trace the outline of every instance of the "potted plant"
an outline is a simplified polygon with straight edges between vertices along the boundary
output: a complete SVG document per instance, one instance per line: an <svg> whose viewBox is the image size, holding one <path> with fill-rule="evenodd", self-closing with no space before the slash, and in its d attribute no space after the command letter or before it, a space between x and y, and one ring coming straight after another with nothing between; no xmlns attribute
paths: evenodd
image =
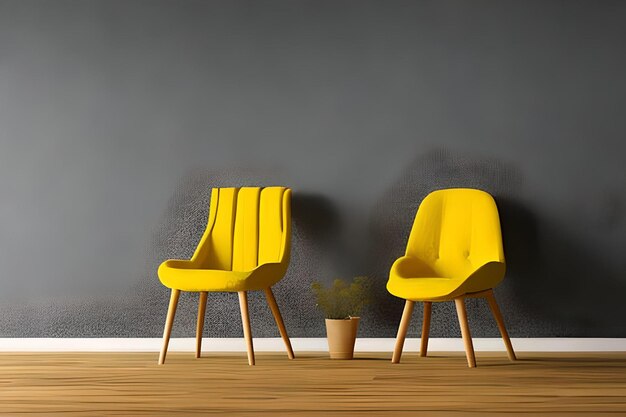
<svg viewBox="0 0 626 417"><path fill-rule="evenodd" d="M312 288L317 300L317 306L323 311L325 318L329 351L331 359L352 359L359 321L358 316L364 305L369 302L369 291L370 281L367 277L361 276L353 279L350 284L341 279L335 279L331 286L326 287L319 282L313 282Z"/></svg>

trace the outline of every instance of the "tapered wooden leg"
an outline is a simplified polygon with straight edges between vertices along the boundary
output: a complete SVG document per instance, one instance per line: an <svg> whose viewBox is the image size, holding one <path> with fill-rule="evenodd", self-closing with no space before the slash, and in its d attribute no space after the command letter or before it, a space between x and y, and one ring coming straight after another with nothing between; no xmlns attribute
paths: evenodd
<svg viewBox="0 0 626 417"><path fill-rule="evenodd" d="M404 343L410 322L414 307L415 302L410 300L406 300L404 309L400 324L398 330L395 347L392 358L392 363L399 363L402 353Z"/></svg>
<svg viewBox="0 0 626 417"><path fill-rule="evenodd" d="M421 357L427 357L428 342L429 338L429 333L431 317L432 306L432 302L424 302L424 310L421 339L420 354Z"/></svg>
<svg viewBox="0 0 626 417"><path fill-rule="evenodd" d="M289 359L294 359L294 353L286 330L280 311L270 286L265 289L265 293L267 301L275 320L279 330L281 336L286 347Z"/></svg>
<svg viewBox="0 0 626 417"><path fill-rule="evenodd" d="M499 308L494 295L493 290L489 290L486 295L487 300L500 332L506 348L509 359L512 361L516 360L516 356L514 351Z"/></svg>
<svg viewBox="0 0 626 417"><path fill-rule="evenodd" d="M165 364L164 363L169 343L170 336L180 294L180 290L176 289L172 289L168 310L163 336L163 343L158 362L159 365Z"/></svg>
<svg viewBox="0 0 626 417"><path fill-rule="evenodd" d="M248 361L250 365L255 365L255 361L254 354L252 337L250 323L248 308L247 297L247 293L244 291L239 291L239 297L240 307L242 319L243 331L247 347Z"/></svg>
<svg viewBox="0 0 626 417"><path fill-rule="evenodd" d="M476 366L475 356L473 346L471 335L468 323L464 300L463 298L456 298L455 301L458 318L465 347L466 355L469 367L472 368Z"/></svg>
<svg viewBox="0 0 626 417"><path fill-rule="evenodd" d="M196 332L196 358L201 358L201 348L202 342L203 328L205 317L208 292L200 292L199 298L198 311L197 323Z"/></svg>

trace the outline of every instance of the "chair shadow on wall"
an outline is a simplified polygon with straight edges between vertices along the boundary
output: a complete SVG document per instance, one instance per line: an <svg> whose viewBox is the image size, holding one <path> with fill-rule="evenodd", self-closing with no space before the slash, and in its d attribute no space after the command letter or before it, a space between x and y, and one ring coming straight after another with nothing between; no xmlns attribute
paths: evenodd
<svg viewBox="0 0 626 417"><path fill-rule="evenodd" d="M298 232L310 240L311 244L322 246L327 245L333 242L336 231L341 224L339 212L331 200L323 195L319 194L300 192L296 190L292 196L292 217L294 225Z"/></svg>
<svg viewBox="0 0 626 417"><path fill-rule="evenodd" d="M284 184L284 173L261 169L239 169L215 170L198 168L189 172L182 178L170 200L161 225L155 230L149 251L150 259L141 290L147 300L160 300L146 305L140 300L131 300L133 305L142 306L137 309L138 325L128 330L149 337L162 332L162 317L165 317L167 304L161 301L169 296L154 275L159 264L169 258L190 258L206 227L212 187L259 185L264 186ZM292 246L290 266L284 279L275 286L275 295L279 302L285 325L291 337L324 337L323 321L309 320L319 315L310 286L312 280L323 278L328 272L320 269L320 264L329 263L328 258L338 251L336 232L342 224L337 206L332 200L321 194L306 192L294 187L292 198ZM214 293L207 306L207 316L212 317L212 323L206 326L205 337L241 337L241 327L233 324L233 320L239 321L239 312L231 294L225 293ZM196 298L182 294L172 337L186 337L194 333L197 304ZM262 297L251 292L249 301L255 327L255 334L259 337L276 337L276 330L269 311Z"/></svg>
<svg viewBox="0 0 626 417"><path fill-rule="evenodd" d="M384 329L385 336L394 337L402 312L402 302L386 292L385 287L391 263L404 254L409 233L419 204L428 193L436 189L462 187L483 189L494 196L500 213L507 269L506 277L496 291L509 333L512 337L549 337L553 336L604 337L623 336L626 306L621 299L626 290L618 271L613 270L574 238L542 218L518 196L522 193L524 178L520 170L500 160L457 153L442 149L436 149L420 155L409 164L379 201L373 212L371 224L370 269L376 278L373 308L375 319ZM431 336L440 337L460 334L453 309L445 303L436 303L433 308ZM475 337L498 337L497 329L486 307L475 300L468 303L468 312L472 328L476 328ZM420 330L414 326L408 333L418 335ZM422 322L420 317L413 322Z"/></svg>
<svg viewBox="0 0 626 417"><path fill-rule="evenodd" d="M371 240L369 251L370 269L376 278L377 289L374 293L374 309L376 320L382 326L385 337L395 337L405 301L392 297L385 288L390 268L394 261L405 253L408 239L416 213L422 200L432 191L447 188L477 188L488 192L494 196L498 203L498 195L506 193L510 189L520 189L523 178L518 170L497 160L470 156L438 148L419 154L402 170L397 178L381 196L373 210L370 226ZM460 335L453 304L449 303L433 303L432 328L431 336L438 337L455 336ZM480 313L480 322L490 320L484 327L497 338L497 329L487 308L477 300L468 300L467 305L470 322L475 321L476 312ZM475 336L481 336L482 331L480 323L471 323L472 328L476 328ZM412 326L409 330L409 336L419 335L419 326ZM501 305L508 328L507 307L503 298ZM422 309L418 308L414 324L422 321Z"/></svg>
<svg viewBox="0 0 626 417"><path fill-rule="evenodd" d="M346 239L353 239L346 231L346 220L342 216L340 208L329 198L321 194L303 193L295 191L292 198L292 212L294 227L298 236L299 247L303 250L307 249L313 252L312 257L317 259L319 269L316 276L309 276L310 280L329 280L347 274L355 274L362 273L363 267L359 254L350 248Z"/></svg>
<svg viewBox="0 0 626 417"><path fill-rule="evenodd" d="M620 281L619 273L597 257L588 247L584 247L575 237L541 219L521 202L509 197L497 198L500 211L507 262L507 274L510 278L507 283L512 301L521 306L535 318L549 324L550 328L542 329L546 336L551 336L556 332L559 336L580 337L621 337L625 326L626 306L623 302L623 296L626 292L626 283ZM536 336L533 334L521 334L525 336Z"/></svg>
<svg viewBox="0 0 626 417"><path fill-rule="evenodd" d="M294 280L288 290L297 301L297 316L307 318L319 317L319 320L304 319L300 321L299 326L301 333L301 337L325 337L322 314L317 307L311 287L313 281L323 280L334 273L334 265L341 252L340 246L337 239L337 231L341 229L343 224L338 208L332 200L321 194L306 192L302 192L295 190L292 196L292 243L292 259L290 269L294 274Z"/></svg>

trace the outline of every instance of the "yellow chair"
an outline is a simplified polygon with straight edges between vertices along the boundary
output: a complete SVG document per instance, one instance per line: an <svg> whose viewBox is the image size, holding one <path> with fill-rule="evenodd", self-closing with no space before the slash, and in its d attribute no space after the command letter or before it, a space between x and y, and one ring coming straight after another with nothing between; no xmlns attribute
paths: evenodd
<svg viewBox="0 0 626 417"><path fill-rule="evenodd" d="M255 362L248 310L247 291L264 290L267 300L291 360L295 357L277 303L270 288L285 275L289 263L291 231L291 213L290 204L291 190L283 187L271 187L261 188L246 187L242 188L216 188L212 190L209 216L207 227L191 260L167 260L159 266L158 275L163 285L172 289L163 338L163 344L158 363L164 364L180 291L200 292L196 336L196 358L200 357L203 326L208 292L238 292L244 333L250 366Z"/></svg>
<svg viewBox="0 0 626 417"><path fill-rule="evenodd" d="M477 297L486 298L496 321L511 361L516 358L500 312L493 293L493 288L501 282L506 272L498 210L492 196L483 191L471 189L446 189L430 193L420 205L411 231L405 255L397 260L392 266L387 288L390 293L406 300L391 363L399 363L415 301L424 301L424 309L420 355L426 357L432 306L432 302L455 301L459 321L469 367L476 367L474 351L465 308L464 299Z"/></svg>

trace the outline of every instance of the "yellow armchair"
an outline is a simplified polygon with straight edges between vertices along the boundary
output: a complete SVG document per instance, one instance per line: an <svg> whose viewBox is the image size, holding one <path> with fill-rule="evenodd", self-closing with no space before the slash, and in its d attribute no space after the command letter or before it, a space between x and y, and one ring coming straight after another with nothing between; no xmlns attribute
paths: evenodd
<svg viewBox="0 0 626 417"><path fill-rule="evenodd" d="M247 291L264 290L267 300L287 349L289 358L293 360L294 354L280 312L272 291L270 287L284 277L289 263L291 231L290 189L282 187L245 187L241 188L216 188L212 189L209 217L206 229L191 260L168 260L159 265L158 276L163 285L172 289L163 338L163 344L158 364L164 364L180 291L200 292L196 336L196 358L200 357L202 336L208 292L238 292L244 333L247 345L249 365L254 365L255 361L250 325L247 300Z"/></svg>
<svg viewBox="0 0 626 417"><path fill-rule="evenodd" d="M393 355L392 362L399 363L415 301L424 301L424 310L420 356L426 356L428 342L432 302L455 301L469 367L476 367L474 351L465 308L464 299L476 297L486 298L498 325L510 359L515 361L515 355L492 289L501 282L506 272L498 210L492 196L483 191L471 189L447 189L433 192L424 199L419 208L410 235L405 255L392 264L387 288L390 293L406 300Z"/></svg>

